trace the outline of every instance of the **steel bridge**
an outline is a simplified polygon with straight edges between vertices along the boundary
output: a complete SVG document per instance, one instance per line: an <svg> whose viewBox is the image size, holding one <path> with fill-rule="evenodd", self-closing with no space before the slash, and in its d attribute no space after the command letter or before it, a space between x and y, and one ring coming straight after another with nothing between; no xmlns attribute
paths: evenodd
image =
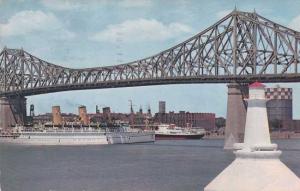
<svg viewBox="0 0 300 191"><path fill-rule="evenodd" d="M295 82L300 81L299 66L300 42L300 33L269 20L256 13L243 12L235 10L208 28L187 40L175 46L150 57L124 64L111 66L79 69L68 68L53 64L34 56L22 49L12 49L4 48L0 54L0 96L8 97L15 96L25 96L70 90L110 88L167 84L198 83L226 83L233 82L246 83L254 81L269 82Z"/></svg>

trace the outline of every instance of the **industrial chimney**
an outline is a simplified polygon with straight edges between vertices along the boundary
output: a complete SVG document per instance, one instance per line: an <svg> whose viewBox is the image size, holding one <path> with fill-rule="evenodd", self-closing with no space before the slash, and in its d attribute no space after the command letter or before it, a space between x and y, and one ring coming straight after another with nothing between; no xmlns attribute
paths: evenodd
<svg viewBox="0 0 300 191"><path fill-rule="evenodd" d="M62 124L62 118L60 108L60 106L52 106L52 118L53 122L52 120L54 126L61 126Z"/></svg>
<svg viewBox="0 0 300 191"><path fill-rule="evenodd" d="M87 111L86 106L82 106L84 105L80 106L79 106L78 110L79 112L79 118L80 122L84 125L88 125L89 123L89 119L87 115Z"/></svg>

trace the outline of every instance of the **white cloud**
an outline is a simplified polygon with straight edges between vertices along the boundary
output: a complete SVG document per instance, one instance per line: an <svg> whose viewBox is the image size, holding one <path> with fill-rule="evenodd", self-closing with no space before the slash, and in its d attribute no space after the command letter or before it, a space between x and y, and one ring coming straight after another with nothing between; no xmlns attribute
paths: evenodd
<svg viewBox="0 0 300 191"><path fill-rule="evenodd" d="M289 27L299 32L300 32L300 15L297 16L291 20L291 21L288 26Z"/></svg>
<svg viewBox="0 0 300 191"><path fill-rule="evenodd" d="M228 15L228 14L232 12L232 10L223 10L218 12L217 11L216 15L218 18L222 18Z"/></svg>
<svg viewBox="0 0 300 191"><path fill-rule="evenodd" d="M78 1L70 0L45 0L41 1L44 6L52 10L61 11L72 10L76 9L85 10L101 6L105 6L109 5L118 6L126 8L147 7L152 5L152 4L151 0L120 0L116 1L110 0L89 0L88 2L83 0L76 0Z"/></svg>
<svg viewBox="0 0 300 191"><path fill-rule="evenodd" d="M119 5L123 7L128 7L126 8L133 7L146 7L151 6L152 2L149 0L123 0L121 1L120 1Z"/></svg>
<svg viewBox="0 0 300 191"><path fill-rule="evenodd" d="M165 24L158 21L154 19L138 19L136 20L127 20L122 23L113 25L109 25L103 30L97 33L91 37L91 40L101 41L116 42L120 40L124 42L151 41L160 41L176 37L182 34L187 33L191 33L192 29L188 26L182 23L174 22L169 24Z"/></svg>
<svg viewBox="0 0 300 191"><path fill-rule="evenodd" d="M0 36L4 37L24 35L36 32L43 32L52 33L55 37L60 39L73 38L75 35L71 32L65 29L63 25L57 18L54 14L50 13L45 13L41 11L22 11L15 14L15 15L8 19L9 20L5 23L0 23Z"/></svg>
<svg viewBox="0 0 300 191"><path fill-rule="evenodd" d="M42 3L45 6L50 9L55 10L62 10L60 11L66 10L70 10L79 8L83 6L84 4L84 3L80 1L68 0L43 0Z"/></svg>

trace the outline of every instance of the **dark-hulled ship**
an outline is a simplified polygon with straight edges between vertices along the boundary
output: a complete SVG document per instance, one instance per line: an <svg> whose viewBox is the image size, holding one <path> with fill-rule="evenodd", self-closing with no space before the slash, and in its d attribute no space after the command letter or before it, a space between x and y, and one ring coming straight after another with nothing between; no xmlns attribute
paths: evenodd
<svg viewBox="0 0 300 191"><path fill-rule="evenodd" d="M155 131L155 139L158 140L164 140L183 139L199 139L203 138L205 134L205 130L203 129L193 129L177 127L174 125L162 124L160 125L159 125Z"/></svg>

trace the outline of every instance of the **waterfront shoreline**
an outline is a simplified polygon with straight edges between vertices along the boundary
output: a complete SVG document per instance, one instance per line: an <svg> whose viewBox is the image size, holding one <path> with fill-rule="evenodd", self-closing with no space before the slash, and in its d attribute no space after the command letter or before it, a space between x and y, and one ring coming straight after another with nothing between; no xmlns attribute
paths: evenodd
<svg viewBox="0 0 300 191"><path fill-rule="evenodd" d="M271 139L300 139L300 133L290 132L272 132L270 133ZM216 140L220 139L221 140L225 138L225 136L221 134L217 134L213 133L215 134L206 135L202 138L204 139L211 140Z"/></svg>

